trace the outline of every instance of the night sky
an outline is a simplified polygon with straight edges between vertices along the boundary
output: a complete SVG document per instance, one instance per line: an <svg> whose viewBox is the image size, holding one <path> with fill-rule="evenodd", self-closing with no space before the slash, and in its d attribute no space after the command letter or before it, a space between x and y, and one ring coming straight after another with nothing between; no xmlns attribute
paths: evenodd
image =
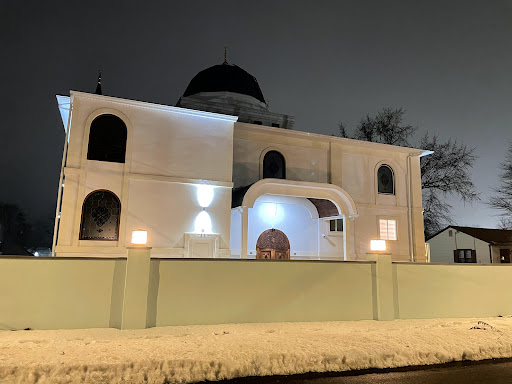
<svg viewBox="0 0 512 384"><path fill-rule="evenodd" d="M1 82L0 173L0 201L19 204L31 219L54 215L64 136L55 94L69 95L69 89L94 93L98 68L103 69L103 93L112 96L174 106L193 76L201 70L223 62L224 46L228 46L228 62L240 66L257 78L271 111L295 115L297 130L326 134L335 134L339 120L353 128L364 114L376 112L384 107L404 107L407 122L418 127L418 137L427 131L445 140L451 137L474 147L479 158L472 174L483 201L488 199L492 186L498 183L498 165L504 159L512 131L512 1L256 1L116 2L112 1L40 2L5 0L0 3ZM495 227L498 212L480 204L465 207L452 200L455 206L454 221L460 225Z"/></svg>

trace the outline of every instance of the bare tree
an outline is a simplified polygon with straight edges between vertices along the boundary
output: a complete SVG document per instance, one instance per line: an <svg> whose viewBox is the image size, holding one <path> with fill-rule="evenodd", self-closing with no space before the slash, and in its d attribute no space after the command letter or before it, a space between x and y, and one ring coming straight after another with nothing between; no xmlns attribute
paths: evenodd
<svg viewBox="0 0 512 384"><path fill-rule="evenodd" d="M405 111L401 108L385 108L374 117L367 115L362 119L356 129L355 135L354 139L376 142L393 145L404 146L409 146L409 138L417 129L411 125L404 124L404 119Z"/></svg>
<svg viewBox="0 0 512 384"><path fill-rule="evenodd" d="M465 203L475 201L479 199L475 186L472 181L470 172L476 159L475 150L457 142L450 139L446 142L440 143L436 135L431 137L427 134L420 139L419 147L423 149L433 151L432 155L421 157L421 174L424 211L424 221L425 233L427 237L441 230L443 225L452 222L450 215L451 206L446 201L447 195L457 196Z"/></svg>
<svg viewBox="0 0 512 384"><path fill-rule="evenodd" d="M424 211L424 221L425 237L430 236L452 221L450 214L451 207L446 200L447 195L457 196L464 202L471 202L479 199L472 181L470 172L476 159L474 148L468 148L465 144L450 140L441 143L436 135L430 137L427 133L418 143L417 147L435 152L432 155L421 157L422 188ZM352 136L355 139L401 146L411 146L410 139L417 128L404 123L405 110L401 108L385 108L375 116L367 115L361 119ZM341 122L338 126L341 134L341 126L346 138L350 136L346 131L345 126Z"/></svg>
<svg viewBox="0 0 512 384"><path fill-rule="evenodd" d="M512 141L509 146L505 161L500 164L501 171L500 176L501 181L498 187L493 188L494 193L489 202L490 206L499 210L500 211L501 219L499 225L502 229L512 229Z"/></svg>

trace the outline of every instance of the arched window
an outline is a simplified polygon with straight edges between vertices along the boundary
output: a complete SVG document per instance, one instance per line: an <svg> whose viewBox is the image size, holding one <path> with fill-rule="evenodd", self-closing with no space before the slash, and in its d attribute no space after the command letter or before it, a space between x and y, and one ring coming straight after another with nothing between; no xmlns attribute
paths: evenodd
<svg viewBox="0 0 512 384"><path fill-rule="evenodd" d="M125 124L119 117L109 114L104 114L95 118L91 124L89 138L87 160L93 160L122 163L125 163L125 158L127 134L127 129Z"/></svg>
<svg viewBox="0 0 512 384"><path fill-rule="evenodd" d="M277 151L272 151L266 152L263 162L263 178L269 178L286 179L286 173L285 160L282 154Z"/></svg>
<svg viewBox="0 0 512 384"><path fill-rule="evenodd" d="M394 185L394 177L392 169L387 165L383 165L379 167L377 175L378 185L378 193L385 194L395 194Z"/></svg>
<svg viewBox="0 0 512 384"><path fill-rule="evenodd" d="M80 234L80 240L118 240L120 210L121 208L119 199L112 192L104 190L98 190L89 194L84 201L82 211Z"/></svg>

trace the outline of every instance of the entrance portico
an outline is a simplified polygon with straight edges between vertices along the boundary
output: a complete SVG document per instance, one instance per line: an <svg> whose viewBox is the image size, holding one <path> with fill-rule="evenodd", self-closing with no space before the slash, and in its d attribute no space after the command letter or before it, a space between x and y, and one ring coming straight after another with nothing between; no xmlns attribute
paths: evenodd
<svg viewBox="0 0 512 384"><path fill-rule="evenodd" d="M352 221L358 216L355 204L350 195L340 187L331 184L295 181L279 179L263 179L241 190L243 199L239 195L238 203L233 206L237 211L232 217L232 249L240 249L240 258L248 258L249 249L255 248L255 239L264 231L275 227L290 237L292 257L300 258L302 247L310 247L309 252L302 252L302 255L306 254L318 259L322 258L322 243L330 244L337 259L349 260L354 258L354 237L352 231ZM343 238L329 238L329 221L331 220L343 219L342 231L338 234ZM289 236L301 231L315 238L316 245L305 245L304 235L297 234L298 241ZM258 219L255 211L249 211L257 207L259 212L268 212L276 219L268 221L266 229L260 213ZM286 212L292 212L292 216L285 216ZM240 238L239 246L233 244Z"/></svg>

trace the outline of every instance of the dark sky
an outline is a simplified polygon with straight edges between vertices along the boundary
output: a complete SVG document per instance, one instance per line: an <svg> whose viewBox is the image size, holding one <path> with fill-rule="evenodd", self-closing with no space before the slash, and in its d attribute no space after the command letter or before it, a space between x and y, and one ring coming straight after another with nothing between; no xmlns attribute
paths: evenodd
<svg viewBox="0 0 512 384"><path fill-rule="evenodd" d="M69 94L69 90L94 92L98 67L103 68L103 90L106 95L169 105L174 105L193 76L201 70L223 61L223 46L229 46L228 61L243 68L256 77L272 111L295 115L297 130L328 134L334 133L340 120L353 127L365 113L374 113L384 107L404 107L407 122L419 127L418 136L427 131L443 139L454 138L476 148L479 158L473 172L474 180L485 201L498 181L497 166L504 159L508 143L512 138L512 1L310 1L142 1L138 2L120 1L23 1L5 0L0 3L1 82L0 173L0 201L18 203L31 218L54 214L64 135L55 98L55 94ZM497 221L496 212L481 204L463 207L454 200L454 219L457 224L493 227Z"/></svg>

